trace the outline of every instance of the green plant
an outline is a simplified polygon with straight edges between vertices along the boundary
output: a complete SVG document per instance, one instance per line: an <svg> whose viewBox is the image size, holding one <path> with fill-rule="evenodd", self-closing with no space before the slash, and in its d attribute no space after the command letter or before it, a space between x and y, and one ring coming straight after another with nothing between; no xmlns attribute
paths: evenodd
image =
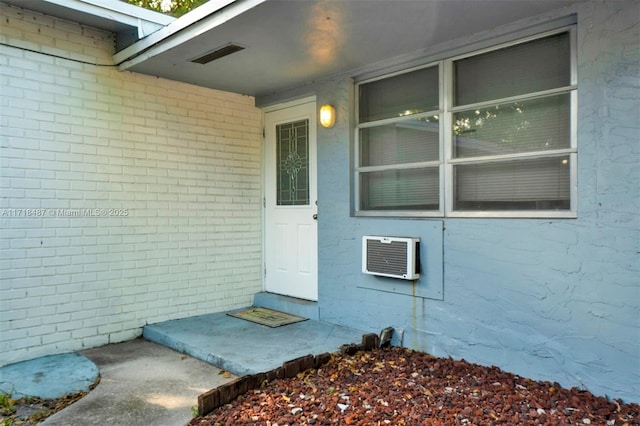
<svg viewBox="0 0 640 426"><path fill-rule="evenodd" d="M10 415L14 414L15 410L15 400L11 398L11 393L0 393L0 415Z"/></svg>
<svg viewBox="0 0 640 426"><path fill-rule="evenodd" d="M208 0L153 0L124 0L130 3L145 8L177 17L181 16L201 5L207 2Z"/></svg>

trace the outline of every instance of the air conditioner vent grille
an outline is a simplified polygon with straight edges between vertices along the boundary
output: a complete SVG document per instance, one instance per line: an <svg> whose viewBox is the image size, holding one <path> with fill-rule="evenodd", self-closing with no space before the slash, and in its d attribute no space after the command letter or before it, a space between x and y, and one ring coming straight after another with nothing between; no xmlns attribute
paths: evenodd
<svg viewBox="0 0 640 426"><path fill-rule="evenodd" d="M367 270L372 271L376 271L381 273L401 276L407 274L407 243L399 241L393 241L389 243L384 243L380 241L370 240L367 243Z"/></svg>

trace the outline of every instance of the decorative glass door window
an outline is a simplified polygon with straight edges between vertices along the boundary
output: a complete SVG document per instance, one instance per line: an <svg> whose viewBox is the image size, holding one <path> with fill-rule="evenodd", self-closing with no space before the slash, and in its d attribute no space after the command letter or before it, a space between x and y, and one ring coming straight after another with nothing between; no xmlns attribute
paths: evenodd
<svg viewBox="0 0 640 426"><path fill-rule="evenodd" d="M277 178L277 205L286 206L309 205L309 120L302 120L294 122L276 125L276 156Z"/></svg>

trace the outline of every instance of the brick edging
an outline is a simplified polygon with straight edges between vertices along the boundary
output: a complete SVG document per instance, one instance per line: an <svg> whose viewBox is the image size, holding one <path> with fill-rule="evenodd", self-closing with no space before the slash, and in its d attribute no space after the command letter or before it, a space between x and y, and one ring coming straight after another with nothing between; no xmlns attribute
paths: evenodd
<svg viewBox="0 0 640 426"><path fill-rule="evenodd" d="M282 366L266 372L243 376L204 393L198 396L198 416L205 416L217 408L229 403L241 395L249 391L260 388L264 383L277 379L293 378L299 373L314 368L318 368L327 363L331 358L331 353L323 353L314 356L310 354L283 363ZM340 347L340 353L351 355L361 350L369 351L379 346L379 338L377 334L370 333L362 335L362 344L345 344Z"/></svg>

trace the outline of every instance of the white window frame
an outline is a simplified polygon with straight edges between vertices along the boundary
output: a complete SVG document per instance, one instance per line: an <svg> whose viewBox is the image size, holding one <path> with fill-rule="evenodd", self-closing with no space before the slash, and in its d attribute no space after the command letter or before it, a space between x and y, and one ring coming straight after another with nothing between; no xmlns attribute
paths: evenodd
<svg viewBox="0 0 640 426"><path fill-rule="evenodd" d="M363 123L359 123L359 96L355 104L356 112L354 167L354 193L355 215L366 217L454 217L481 218L577 218L577 102L576 29L575 25L571 25L523 38L433 62L423 65L361 81L356 83L356 94L360 94L358 86L424 68L435 66L439 66L439 109L415 115L415 118L439 114L439 161L386 166L370 166L360 167L360 154L359 137L361 129L397 122L399 118L393 118ZM570 94L570 147L551 151L529 152L480 157L453 159L453 117L456 112L497 104L536 99L562 93ZM570 84L563 87L487 101L456 107L452 106L453 92L453 65L454 61L566 32L570 35ZM454 166L461 164L480 164L499 160L549 158L554 156L569 156L569 165L570 207L566 210L499 210L483 211L453 210ZM411 168L418 166L439 166L439 210L361 210L360 189L360 173L390 169Z"/></svg>

